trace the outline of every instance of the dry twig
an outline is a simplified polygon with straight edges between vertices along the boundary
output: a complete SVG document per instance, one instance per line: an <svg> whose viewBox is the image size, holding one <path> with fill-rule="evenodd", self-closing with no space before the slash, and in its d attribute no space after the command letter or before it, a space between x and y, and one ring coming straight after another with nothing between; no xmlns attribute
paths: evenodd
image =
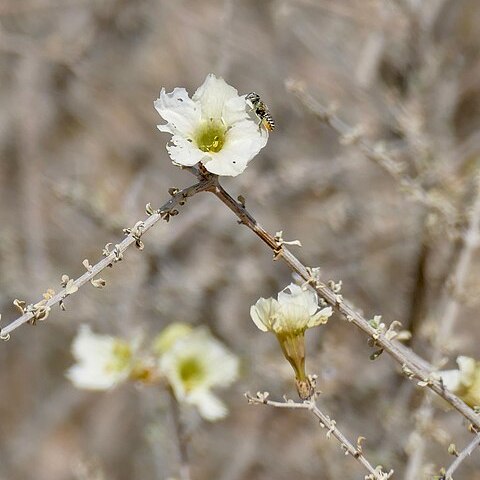
<svg viewBox="0 0 480 480"><path fill-rule="evenodd" d="M403 165L390 156L385 150L381 144L371 145L363 137L360 129L353 128L336 116L332 108L327 108L306 92L302 85L297 82L289 81L286 88L293 93L307 110L318 119L332 128L339 136L341 143L356 145L363 155L377 164L392 177L407 194L410 199L425 206L430 210L440 214L450 227L455 226L456 214L455 209L446 199L433 195L424 189L420 183L403 172Z"/></svg>
<svg viewBox="0 0 480 480"><path fill-rule="evenodd" d="M360 436L356 447L350 442L336 426L336 422L318 408L314 399L308 400L301 403L297 403L291 400L288 400L284 402L272 401L268 399L268 393L257 393L256 397L247 392L245 395L250 404L262 404L278 408L295 409L301 409L310 411L320 422L321 428L327 428L327 438L333 435L339 442L346 455L349 454L365 467L370 475L365 478L373 480L388 480L393 474L393 469L388 473L384 473L381 466L373 467L363 454L360 444Z"/></svg>
<svg viewBox="0 0 480 480"><path fill-rule="evenodd" d="M102 271L115 263L122 258L124 252L133 245L138 244L140 240L135 232L132 232L99 262L89 268L87 272L72 282L58 293L50 298L43 306L48 309L64 300L66 296L76 292L82 286L86 283L92 280ZM199 183L178 191L172 191L172 198L165 203L162 207L152 213L142 224L142 230L141 234L143 235L158 222L163 219L168 220L169 217L177 213L174 207L181 205L189 198L200 192L209 190L216 179L212 178L205 178L201 179ZM34 312L27 312L0 330L0 338L4 339L8 339L11 332L17 328L30 320L35 316Z"/></svg>
<svg viewBox="0 0 480 480"><path fill-rule="evenodd" d="M187 168L199 178L199 183L180 191L172 191L172 198L144 222L143 234L163 218L168 218L171 214L174 206L184 203L186 199L202 191L209 191L215 194L228 208L234 212L242 223L250 229L272 249L275 259L280 258L309 285L330 305L339 313L369 336L379 349L386 352L402 366L403 373L410 379L417 379L420 386L429 388L449 403L476 427L480 429L480 417L458 397L444 388L442 383L431 376L432 372L419 362L415 360L415 354L400 344L389 339L384 333L373 327L365 317L355 310L340 296L312 275L312 270L299 261L282 242L265 230L246 209L244 204L233 199L218 182L218 177L194 168ZM88 269L86 273L74 281L68 286L74 291L96 276L100 272L117 261L130 246L138 242L138 238L132 233L102 260ZM34 312L27 312L0 331L0 335L4 338L8 337L9 333L34 317ZM65 288L45 303L45 308L50 308L64 299L67 293Z"/></svg>
<svg viewBox="0 0 480 480"><path fill-rule="evenodd" d="M278 243L274 236L267 232L246 209L244 204L236 201L226 192L216 179L214 187L210 189L239 219L241 223L248 227L272 249L275 259L280 258L322 297L330 305L339 313L369 336L380 350L385 351L402 366L403 373L410 379L417 379L419 386L427 387L439 395L450 404L475 426L480 428L480 417L458 397L448 390L446 390L441 382L432 377L432 372L413 359L413 352L397 342L388 339L386 335L373 327L365 317L351 307L348 302L334 292L326 285L316 280L312 275L312 270L308 268L282 244ZM205 178L202 173L197 173L200 178Z"/></svg>
<svg viewBox="0 0 480 480"><path fill-rule="evenodd" d="M452 463L448 469L442 477L441 480L453 480L453 475L463 461L472 454L472 453L480 444L480 434L477 434L474 438Z"/></svg>

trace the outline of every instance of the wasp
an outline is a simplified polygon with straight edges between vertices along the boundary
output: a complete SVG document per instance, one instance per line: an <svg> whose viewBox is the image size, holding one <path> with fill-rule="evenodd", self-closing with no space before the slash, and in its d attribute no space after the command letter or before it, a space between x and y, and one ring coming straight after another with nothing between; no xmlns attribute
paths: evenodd
<svg viewBox="0 0 480 480"><path fill-rule="evenodd" d="M250 92L252 93L247 94L245 98L247 102L251 105L251 111L253 111L260 120L259 127L262 125L269 131L273 131L275 128L275 123L271 114L266 104L263 102L258 94L254 92Z"/></svg>

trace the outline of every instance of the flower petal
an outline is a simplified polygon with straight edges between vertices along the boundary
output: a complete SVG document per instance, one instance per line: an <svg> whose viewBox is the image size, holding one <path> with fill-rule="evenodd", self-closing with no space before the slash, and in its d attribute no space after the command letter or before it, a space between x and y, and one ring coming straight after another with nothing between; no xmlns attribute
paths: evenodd
<svg viewBox="0 0 480 480"><path fill-rule="evenodd" d="M67 371L66 376L77 388L91 390L107 390L114 386L120 379L114 375L103 372L101 366L97 365L91 365L88 367L84 364L76 364Z"/></svg>
<svg viewBox="0 0 480 480"><path fill-rule="evenodd" d="M106 358L110 358L115 340L113 337L106 335L101 335L93 333L89 325L82 324L79 329L79 331L74 340L72 346L72 353L76 360L85 362L93 358L96 360L100 357Z"/></svg>
<svg viewBox="0 0 480 480"><path fill-rule="evenodd" d="M211 153L203 162L206 169L210 172L218 175L231 176L236 176L243 172L251 159L256 156L261 149L266 145L268 138L268 133L263 129L259 129L254 122L248 120L244 120L233 125L226 134L225 143L222 149L217 153Z"/></svg>
<svg viewBox="0 0 480 480"><path fill-rule="evenodd" d="M466 356L459 356L457 359L457 363L459 367L460 373L460 380L463 385L469 387L473 382L475 376L476 362L474 359Z"/></svg>
<svg viewBox="0 0 480 480"><path fill-rule="evenodd" d="M461 384L460 378L461 376L459 370L447 370L438 372L438 376L442 379L444 386L449 390L455 393L460 388Z"/></svg>
<svg viewBox="0 0 480 480"><path fill-rule="evenodd" d="M245 120L251 120L251 118L247 111L248 106L245 99L245 96L238 96L229 99L225 103L222 117L227 125L232 125L240 121Z"/></svg>
<svg viewBox="0 0 480 480"><path fill-rule="evenodd" d="M176 341L188 334L192 331L192 327L188 324L180 322L176 322L170 324L158 335L154 338L153 343L153 350L158 356L164 353L173 346Z"/></svg>
<svg viewBox="0 0 480 480"><path fill-rule="evenodd" d="M326 307L321 310L312 316L310 318L308 322L308 328L312 328L312 327L327 323L327 322L329 318L333 313L333 311L331 307Z"/></svg>
<svg viewBox="0 0 480 480"><path fill-rule="evenodd" d="M204 390L202 391L196 391L187 397L187 402L196 406L200 412L201 416L207 420L212 421L218 420L225 417L228 413L228 409L222 401L208 390Z"/></svg>
<svg viewBox="0 0 480 480"><path fill-rule="evenodd" d="M299 286L293 283L291 283L281 291L278 294L278 300L280 304L293 303L304 304L303 296L307 292Z"/></svg>
<svg viewBox="0 0 480 480"><path fill-rule="evenodd" d="M106 335L101 335L93 333L89 325L81 325L72 345L72 353L77 363L68 370L66 375L77 388L96 390L105 390L113 386L126 378L129 372L129 365L125 365L125 369L119 370L113 370L109 367L115 359L115 346L118 340L113 337Z"/></svg>
<svg viewBox="0 0 480 480"><path fill-rule="evenodd" d="M311 290L303 288L295 284L291 283L291 284L282 290L278 295L278 299L281 304L294 303L302 306L307 309L310 315L314 315L318 308L318 298L316 293Z"/></svg>
<svg viewBox="0 0 480 480"><path fill-rule="evenodd" d="M173 135L171 139L172 144L167 144L167 150L172 160L176 164L186 166L191 166L195 165L206 157L206 154L200 150L191 142L184 137L179 135Z"/></svg>
<svg viewBox="0 0 480 480"><path fill-rule="evenodd" d="M307 309L302 305L291 302L282 304L281 303L278 319L278 321L274 323L274 331L277 333L285 333L283 332L296 333L305 331L308 326L311 317Z"/></svg>
<svg viewBox="0 0 480 480"><path fill-rule="evenodd" d="M278 303L275 299L271 298L266 299L264 298L260 298L255 305L251 306L250 310L250 314L252 319L255 324L260 330L265 332L272 329L272 319L277 312L278 308Z"/></svg>
<svg viewBox="0 0 480 480"><path fill-rule="evenodd" d="M168 380L169 385L173 389L176 399L180 402L185 400L186 394L186 389L184 383L180 377L178 367L183 358L182 353L176 346L183 340L180 339L168 350L160 358L159 365L159 369Z"/></svg>
<svg viewBox="0 0 480 480"><path fill-rule="evenodd" d="M238 97L238 91L233 87L227 84L222 77L217 78L214 74L209 74L202 85L196 91L192 98L193 102L199 102L201 106L202 119L208 119L210 118L219 119L223 118L225 104L230 100ZM245 106L247 104L243 101Z"/></svg>
<svg viewBox="0 0 480 480"><path fill-rule="evenodd" d="M180 134L186 136L192 136L195 129L201 118L201 112L199 107L193 100L189 98L187 91L183 88L176 88L170 93L166 93L163 87L158 98L154 103L154 107L163 119L167 121L167 124L157 126L160 131L168 132L174 134Z"/></svg>
<svg viewBox="0 0 480 480"><path fill-rule="evenodd" d="M205 369L205 378L202 386L208 387L219 386L226 387L235 381L238 377L239 361L235 355L225 348L223 344L212 336L206 327L198 327L192 335L184 343L184 348L197 349L197 356L201 359Z"/></svg>

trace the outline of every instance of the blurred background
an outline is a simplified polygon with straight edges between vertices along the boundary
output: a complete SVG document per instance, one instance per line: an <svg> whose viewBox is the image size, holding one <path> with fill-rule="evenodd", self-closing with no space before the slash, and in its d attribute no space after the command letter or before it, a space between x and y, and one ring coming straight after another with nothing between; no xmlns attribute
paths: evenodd
<svg viewBox="0 0 480 480"><path fill-rule="evenodd" d="M169 138L154 128L161 120L152 105L160 90L184 85L192 94L210 72L222 76L242 94L255 90L267 102L277 125L267 145L241 176L222 181L232 196L243 195L252 214L271 232L283 230L285 240L300 239L304 247L297 252L306 265L322 267L322 279L343 280L343 294L370 318L381 313L387 322L397 320L414 333L410 344L429 361L431 342L447 277L462 247L461 231L475 192L473 181L480 151L480 2L468 0L2 0L0 7L0 304L3 325L17 317L14 298L36 302L49 287L58 290L62 273L75 278L84 272L83 259L98 262L104 244L122 239L122 229L143 218L147 201L156 208L168 198L167 188L193 184L192 175L172 166L164 146ZM103 274L108 286L101 291L88 285L66 301L66 313L55 307L45 323L15 330L10 341L0 344L0 480L114 479L165 479L177 476L178 464L167 400L161 391L124 386L105 394L77 391L64 377L73 360L69 347L80 323L89 323L96 332L122 336L140 331L153 335L173 320L205 325L242 358L242 379L222 395L232 412L226 420L208 425L189 412L192 477L197 480L364 479L363 468L328 438L309 414L247 405L243 393L269 390L272 398L295 397L292 374L273 336L260 333L249 318L249 307L261 296L273 296L292 280L290 272L213 196L200 193L170 223L157 226L145 237L146 251L128 250L125 260ZM430 478L453 459L445 452L452 441L460 450L471 438L461 417L436 402L433 420L419 426L417 411L422 396L385 354L372 363L365 336L335 315L324 328L309 331L307 369L318 376L321 407L353 442L365 435L364 452L371 462L395 469L397 478ZM382 146L425 191L453 209L454 222L415 200L381 164L365 157L357 145L342 145L336 132L320 122L285 84L290 79L302 82L307 92L351 125L360 127L367 141ZM478 291L480 278L477 258L467 274L468 301L463 301L451 341L450 369L458 353L479 357ZM474 455L459 469L457 479L480 480L480 455ZM418 444L417 428L426 451L413 477L405 474Z"/></svg>

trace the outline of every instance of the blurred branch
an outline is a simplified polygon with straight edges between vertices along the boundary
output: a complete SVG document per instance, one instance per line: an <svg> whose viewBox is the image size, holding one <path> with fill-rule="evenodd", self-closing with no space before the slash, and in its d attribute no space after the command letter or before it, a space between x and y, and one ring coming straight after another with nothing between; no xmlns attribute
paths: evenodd
<svg viewBox="0 0 480 480"><path fill-rule="evenodd" d="M474 194L473 206L469 216L468 226L462 237L462 242L455 263L451 268L452 272L446 281L443 290L443 295L439 302L434 304L439 305L439 314L438 327L433 340L433 347L432 366L437 368L445 352L445 345L451 341L451 336L460 308L474 252L479 244L480 214L480 172L476 172L473 180ZM423 435L414 435L432 420L434 413L431 398L424 397L420 406L417 410L418 414L417 428L413 433L415 440L415 444L407 463L405 480L415 480L418 476L418 471L423 462L425 447L425 441Z"/></svg>
<svg viewBox="0 0 480 480"><path fill-rule="evenodd" d="M415 337L420 327L420 323L424 320L428 293L428 281L427 276L428 260L431 254L431 247L428 241L427 227L423 214L421 219L422 227L422 231L420 235L420 241L419 250L415 264L415 272L414 277L415 281L410 300L408 315L405 324L405 328L412 334L407 344L411 345L410 340Z"/></svg>
<svg viewBox="0 0 480 480"><path fill-rule="evenodd" d="M94 23L88 30L84 31L82 36L72 43L66 44L59 42L57 38L35 39L29 36L17 33L13 33L6 30L0 24L0 53L15 54L27 58L31 58L38 62L42 61L48 63L65 67L73 74L78 77L82 77L82 72L78 67L79 62L86 53L94 41L96 32L96 26Z"/></svg>
<svg viewBox="0 0 480 480"><path fill-rule="evenodd" d="M125 251L136 243L138 247L139 236L144 234L158 222L163 219L167 220L179 212L173 208L179 205L183 205L187 199L200 192L210 190L216 179L212 178L204 178L198 183L180 191L172 190L172 198L157 210L153 212L145 222L137 222L137 225L141 226L141 232L136 232L132 231L122 242L116 245L113 251L109 252L105 250L106 256L96 264L88 268L87 272L75 280L42 304L42 308L48 312L52 306L62 302L68 296L76 292L82 286L86 283L92 280L103 270L121 260ZM36 310L28 311L5 327L0 330L0 338L4 339L8 339L11 332L20 326L36 317Z"/></svg>
<svg viewBox="0 0 480 480"><path fill-rule="evenodd" d="M93 194L83 189L81 185L72 183L68 184L61 184L51 181L50 187L60 201L65 204L69 204L86 217L93 221L95 225L100 227L112 233L117 233L122 228L123 224L121 216L108 213L106 209L101 207Z"/></svg>
<svg viewBox="0 0 480 480"><path fill-rule="evenodd" d="M42 63L32 55L21 58L17 74L18 95L17 106L18 113L17 126L18 132L16 136L17 142L19 175L21 179L21 197L23 201L22 211L24 234L25 262L24 267L30 272L26 281L27 288L37 288L48 275L49 271L49 262L47 246L47 237L45 217L45 192L41 180L45 164L39 147L48 128L48 115L45 101L39 100L46 96L46 88L45 73L42 68ZM35 103L38 115L31 115L31 107Z"/></svg>
<svg viewBox="0 0 480 480"><path fill-rule="evenodd" d="M179 455L180 464L179 475L180 480L191 480L188 452L188 440L183 423L181 418L179 405L173 392L169 388L170 408L173 420L175 432Z"/></svg>
<svg viewBox="0 0 480 480"><path fill-rule="evenodd" d="M257 393L256 397L247 392L245 395L250 404L261 404L278 408L289 409L301 409L310 411L320 422L320 427L328 429L327 434L327 439L332 435L340 442L342 450L344 450L345 454L349 454L365 467L370 474L364 479L379 480L387 480L393 476L393 469L388 473L383 472L381 466L373 467L363 454L361 446L361 441L364 437L359 437L356 447L350 442L336 426L336 422L320 410L313 399L304 401L303 403L297 403L287 399L285 402L280 402L268 400L268 393Z"/></svg>
<svg viewBox="0 0 480 480"><path fill-rule="evenodd" d="M311 268L307 268L303 263L286 248L284 244L265 230L246 209L243 203L238 202L231 197L215 179L214 187L209 189L239 218L240 222L253 231L274 253L274 259L281 259L322 297L330 305L339 313L369 336L374 344L381 352L385 351L402 366L402 372L410 379L419 379L418 385L432 390L449 403L475 426L480 428L480 417L458 397L444 387L442 382L432 377L432 372L413 359L412 351L400 344L389 339L386 334L373 327L365 317L351 307L348 302L314 277ZM199 178L209 178L202 176L205 174L199 173Z"/></svg>
<svg viewBox="0 0 480 480"><path fill-rule="evenodd" d="M474 438L452 463L448 469L445 473L441 478L441 480L453 480L453 474L458 468L463 461L472 454L475 449L480 445L480 434L476 434Z"/></svg>
<svg viewBox="0 0 480 480"><path fill-rule="evenodd" d="M74 63L71 56L64 52L53 52L38 41L34 41L29 37L19 34L7 32L0 26L0 52L15 54L26 57L30 57L34 58L38 61L40 59L46 61L63 65L71 68Z"/></svg>
<svg viewBox="0 0 480 480"><path fill-rule="evenodd" d="M126 222L126 215L119 214L117 215L113 214L97 200L93 192L83 189L82 186L74 183L67 183L58 185L51 181L50 187L61 201L68 204L73 208L90 220L97 226L113 234L117 234L118 232ZM184 236L187 232L205 220L211 213L208 198L197 200L196 212L185 212L176 224L176 228L169 230L167 236L159 239L149 250L150 255L158 257L163 255L168 247Z"/></svg>
<svg viewBox="0 0 480 480"><path fill-rule="evenodd" d="M288 0L288 4L297 7L305 7L318 9L322 10L325 15L330 17L343 19L359 25L374 28L378 25L378 19L373 16L373 9L367 7L371 6L367 3L362 4L362 8L354 12L353 12L346 2L333 2L330 0Z"/></svg>
<svg viewBox="0 0 480 480"><path fill-rule="evenodd" d="M95 5L96 0L73 0L71 1L65 0L59 1L43 2L19 1L12 2L9 4L4 4L0 5L0 17L5 16L38 13L44 11L60 9L66 9L83 6Z"/></svg>
<svg viewBox="0 0 480 480"><path fill-rule="evenodd" d="M388 154L381 143L371 145L364 139L360 129L351 127L335 115L332 108L327 108L306 92L304 88L299 82L289 81L286 88L297 97L305 108L322 122L329 126L339 135L341 144L354 144L364 156L377 164L395 180L410 199L425 206L429 209L439 213L449 226L455 226L456 212L451 203L444 199L434 195L427 191L416 181L403 172L403 165Z"/></svg>
<svg viewBox="0 0 480 480"><path fill-rule="evenodd" d="M439 304L443 314L439 323L439 328L434 345L435 359L439 360L446 342L451 334L458 314L467 281L468 273L472 263L473 255L479 244L480 214L480 171L477 171L473 180L474 197L467 228L462 237L462 242L456 262L452 269L452 273L445 284L443 301Z"/></svg>
<svg viewBox="0 0 480 480"><path fill-rule="evenodd" d="M385 3L379 3L377 6L377 14L381 20L377 28L372 28L362 48L359 56L359 60L356 66L355 71L356 82L364 89L369 88L376 79L387 42L386 42L389 20L392 14Z"/></svg>

